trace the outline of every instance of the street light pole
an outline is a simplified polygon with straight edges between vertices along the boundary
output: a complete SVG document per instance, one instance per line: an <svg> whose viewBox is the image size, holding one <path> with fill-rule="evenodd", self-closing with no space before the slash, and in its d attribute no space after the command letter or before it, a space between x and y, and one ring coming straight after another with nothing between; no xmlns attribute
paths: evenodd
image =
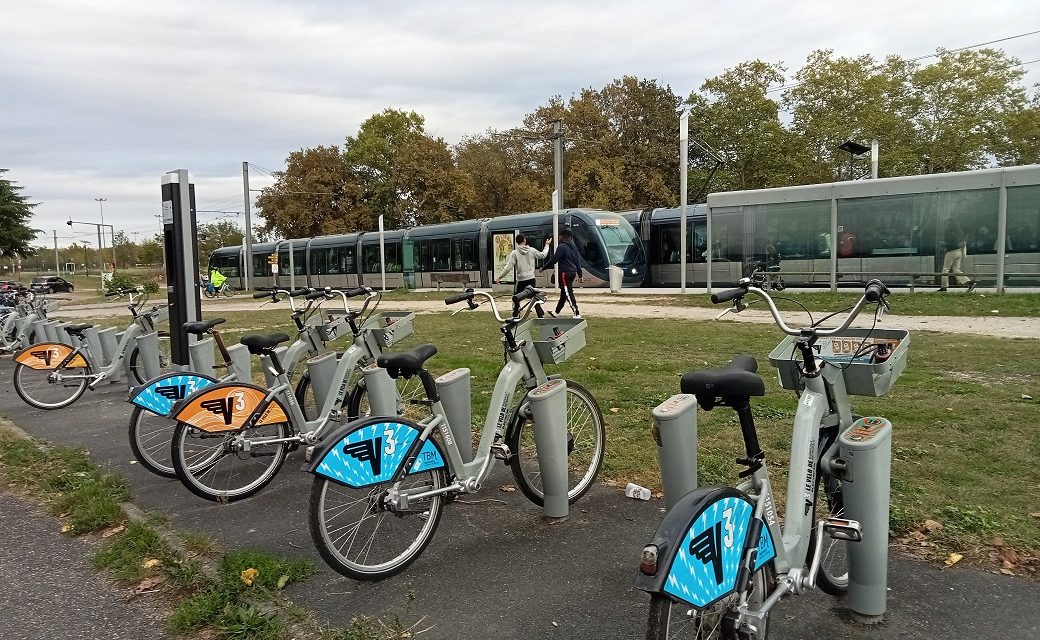
<svg viewBox="0 0 1040 640"><path fill-rule="evenodd" d="M112 244L113 266L113 270L115 269L116 261L115 241L114 234L114 227L104 224L103 203L107 201L107 198L103 197L93 199L99 203L101 222L101 226L109 226L112 233ZM103 246L99 244L99 257ZM99 234L100 232L100 226L99 228Z"/></svg>

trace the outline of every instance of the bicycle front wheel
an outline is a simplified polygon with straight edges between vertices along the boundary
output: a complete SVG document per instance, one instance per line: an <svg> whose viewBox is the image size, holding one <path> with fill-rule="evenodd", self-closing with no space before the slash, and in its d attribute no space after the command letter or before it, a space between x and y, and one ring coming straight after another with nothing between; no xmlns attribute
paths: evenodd
<svg viewBox="0 0 1040 640"><path fill-rule="evenodd" d="M731 594L704 610L696 610L684 603L676 602L663 593L653 593L651 597L650 609L647 626L646 640L705 640L741 637L732 633L733 619L738 601L738 594ZM774 587L773 571L771 562L753 575L748 602L751 609L759 609ZM768 636L768 615L759 624L758 632L752 637L756 640L765 640Z"/></svg>
<svg viewBox="0 0 1040 640"><path fill-rule="evenodd" d="M91 371L89 365L85 367L67 367L51 370L34 369L21 363L17 363L14 369L13 380L16 392L23 401L36 408L47 410L64 408L75 402L85 391Z"/></svg>
<svg viewBox="0 0 1040 640"><path fill-rule="evenodd" d="M286 458L289 443L271 441L288 438L289 428L285 422L223 433L210 433L184 423L177 423L172 440L171 457L176 475L187 488L199 497L216 502L233 502L254 495L273 479Z"/></svg>
<svg viewBox="0 0 1040 640"><path fill-rule="evenodd" d="M820 567L817 576L817 584L822 591L833 596L842 596L846 594L849 582L848 561L848 541L834 539L825 535L822 544ZM843 482L832 476L823 475L817 499L816 517L814 521L828 517L846 518L843 495ZM821 542L816 539L816 529L813 528L807 559L811 560L815 551L815 545Z"/></svg>
<svg viewBox="0 0 1040 640"><path fill-rule="evenodd" d="M138 384L144 384L151 379L145 370L142 354L139 347L135 346L130 354L129 361L129 368L132 375ZM159 368L157 375L164 373L169 370L172 363L171 346L169 335L158 336L158 364Z"/></svg>
<svg viewBox="0 0 1040 640"><path fill-rule="evenodd" d="M392 576L402 571L420 555L432 539L440 520L443 496L439 494L419 500L410 501L408 510L391 512L383 501L393 484L386 482L362 488L353 488L316 475L313 482L310 501L309 522L312 539L326 563L338 573L356 580L373 581ZM445 485L444 470L437 469L407 476L398 488L402 490L424 491L439 489Z"/></svg>
<svg viewBox="0 0 1040 640"><path fill-rule="evenodd" d="M574 503L590 489L600 469L604 455L606 434L602 414L591 392L578 383L567 380L568 471L569 481L568 499L570 504ZM517 485L529 500L538 505L544 505L544 496L534 435L535 422L524 417L526 398L513 413L506 441L512 455L509 463Z"/></svg>

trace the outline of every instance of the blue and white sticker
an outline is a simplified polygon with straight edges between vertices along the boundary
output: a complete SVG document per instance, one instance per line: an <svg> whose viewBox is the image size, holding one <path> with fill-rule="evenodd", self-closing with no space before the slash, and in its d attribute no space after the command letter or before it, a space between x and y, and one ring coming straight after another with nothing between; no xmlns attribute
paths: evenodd
<svg viewBox="0 0 1040 640"><path fill-rule="evenodd" d="M211 385L216 382L204 376L192 374L166 376L154 381L138 393L130 402L160 416L170 416L175 403L191 395L197 391Z"/></svg>
<svg viewBox="0 0 1040 640"><path fill-rule="evenodd" d="M354 487L363 487L391 480L419 433L414 427L404 423L389 421L369 425L353 431L329 449L316 468L315 473ZM426 440L408 473L416 473L445 467L445 462L433 442Z"/></svg>
<svg viewBox="0 0 1040 640"><path fill-rule="evenodd" d="M717 501L705 508L684 537L667 575L664 587L665 592L698 608L703 608L735 590L745 540L753 514L752 505L743 499L730 496ZM767 527L763 526L759 540L756 570L774 557L775 550Z"/></svg>

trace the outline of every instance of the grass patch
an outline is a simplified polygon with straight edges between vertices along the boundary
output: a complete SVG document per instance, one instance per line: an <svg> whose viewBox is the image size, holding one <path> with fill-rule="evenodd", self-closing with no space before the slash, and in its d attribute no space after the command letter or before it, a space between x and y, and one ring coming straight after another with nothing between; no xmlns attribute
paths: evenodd
<svg viewBox="0 0 1040 640"><path fill-rule="evenodd" d="M0 479L5 485L29 493L46 504L54 515L59 516L66 524L65 532L76 535L99 531L120 523L123 519L120 503L129 499L129 491L120 477L95 465L83 451L64 447L42 446L35 441L23 439L0 427Z"/></svg>

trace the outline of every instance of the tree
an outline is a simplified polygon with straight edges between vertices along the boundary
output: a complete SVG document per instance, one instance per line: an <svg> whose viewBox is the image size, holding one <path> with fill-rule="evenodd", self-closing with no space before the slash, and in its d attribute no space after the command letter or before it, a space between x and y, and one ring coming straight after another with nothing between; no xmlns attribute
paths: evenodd
<svg viewBox="0 0 1040 640"><path fill-rule="evenodd" d="M0 169L0 256L30 256L34 251L30 244L34 239L38 231L29 227L28 223L32 216L32 210L39 203L30 203L28 197L20 193L23 187L3 177L9 169Z"/></svg>
<svg viewBox="0 0 1040 640"><path fill-rule="evenodd" d="M264 221L257 229L259 236L273 235L288 238L308 237L325 234L345 233L372 228L373 218L370 207L364 200L364 192L356 175L338 148L333 145L298 150L289 154L284 171L275 173L276 181L272 187L264 189L256 202Z"/></svg>
<svg viewBox="0 0 1040 640"><path fill-rule="evenodd" d="M779 104L767 95L770 87L784 84L784 70L782 65L755 60L742 63L703 83L698 92L691 93L687 101L691 109L690 121L691 135L700 135L723 155L725 162L708 191L720 191L776 187L791 184L793 171L792 158L805 154L798 147L796 138L780 123ZM711 161L695 154L691 160L695 181L705 174Z"/></svg>
<svg viewBox="0 0 1040 640"><path fill-rule="evenodd" d="M485 134L466 137L455 147L456 164L467 184L468 201L464 207L467 218L482 218L545 209L548 205L544 174L538 177L529 165L530 154L524 141L515 137L489 130Z"/></svg>
<svg viewBox="0 0 1040 640"><path fill-rule="evenodd" d="M130 241L124 231L117 231L112 239L112 244L114 247L116 258L119 267L126 268L135 266L138 261L138 245ZM107 260L111 260L111 246L106 252L107 256Z"/></svg>
<svg viewBox="0 0 1040 640"><path fill-rule="evenodd" d="M937 62L917 70L911 77L912 88L919 105L913 121L919 136L920 173L933 173L977 169L987 165L989 156L1000 152L1001 140L1008 138L1005 128L1012 116L1026 107L1026 91L1018 84L1025 73L1018 60L1008 56L1002 51L987 48L954 52L939 50Z"/></svg>
<svg viewBox="0 0 1040 640"><path fill-rule="evenodd" d="M1005 120L1002 137L995 149L995 153L1000 164L1004 166L1040 163L1040 89L1033 96L1028 106L1007 114Z"/></svg>
<svg viewBox="0 0 1040 640"><path fill-rule="evenodd" d="M241 246L244 234L235 221L224 219L203 224L198 227L198 252L200 262L204 262L216 249L228 246Z"/></svg>
<svg viewBox="0 0 1040 640"><path fill-rule="evenodd" d="M409 139L401 148L393 171L394 179L401 191L402 199L399 208L402 225L407 226L447 222L469 218L464 206L472 199L470 184L456 166L452 153L443 139L423 135Z"/></svg>
<svg viewBox="0 0 1040 640"><path fill-rule="evenodd" d="M401 178L397 171L398 162L402 149L417 138L424 136L424 118L416 112L406 112L388 108L370 117L361 124L357 136L346 136L344 157L349 169L355 173L363 190L363 198L370 208L374 219L383 214L387 228L394 228L406 223L405 208L406 188L398 182Z"/></svg>
<svg viewBox="0 0 1040 640"><path fill-rule="evenodd" d="M141 242L138 248L138 261L147 265L159 265L163 264L164 256L164 240L162 234L157 235Z"/></svg>

